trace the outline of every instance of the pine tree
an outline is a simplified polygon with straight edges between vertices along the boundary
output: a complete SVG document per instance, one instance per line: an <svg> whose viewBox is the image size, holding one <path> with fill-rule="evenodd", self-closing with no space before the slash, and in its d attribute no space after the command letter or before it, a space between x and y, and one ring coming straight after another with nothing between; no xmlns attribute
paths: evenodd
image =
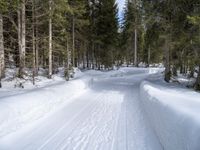
<svg viewBox="0 0 200 150"><path fill-rule="evenodd" d="M139 47L143 47L141 46L142 42L142 30L141 28L142 26L141 19L142 21L141 12L140 4L141 6L141 1L137 0L127 0L126 3L125 15L124 16L123 28L122 28L124 36L123 35L124 44L126 48L127 63L130 62L131 62L136 66L138 66L139 57L138 59L139 53ZM130 53L132 56L132 58L130 58ZM140 38L140 42L139 40Z"/></svg>
<svg viewBox="0 0 200 150"><path fill-rule="evenodd" d="M82 38L80 37L83 35L82 30L87 23L87 20L85 20L84 16L86 12L86 8L88 1L82 0L84 1L74 0L69 0L69 5L72 11L71 16L71 28L72 46L72 65L75 67L77 67L79 63L79 53L77 48L78 46L78 41L80 42Z"/></svg>
<svg viewBox="0 0 200 150"><path fill-rule="evenodd" d="M117 39L118 33L118 28L117 11L117 7L114 0L109 1L103 0L99 1L97 16L95 27L96 29L96 37L95 44L96 54L100 57L97 57L97 62L99 70L100 68L101 63L103 65L107 68L112 67L112 64L114 64L114 50L116 46Z"/></svg>

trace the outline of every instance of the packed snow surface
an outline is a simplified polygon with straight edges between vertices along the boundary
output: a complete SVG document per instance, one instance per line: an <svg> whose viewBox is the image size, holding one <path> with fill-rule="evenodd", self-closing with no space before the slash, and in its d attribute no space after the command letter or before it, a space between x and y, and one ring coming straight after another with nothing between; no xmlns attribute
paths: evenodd
<svg viewBox="0 0 200 150"><path fill-rule="evenodd" d="M200 109L200 94L193 91L190 91L176 86L168 85L160 83L161 84L154 84L146 81L141 84L140 98L143 103L144 109L152 126L164 148L168 150L200 150Z"/></svg>
<svg viewBox="0 0 200 150"><path fill-rule="evenodd" d="M192 148L196 149L199 148L199 132L200 123L199 112L200 94L181 88L177 85L172 88L162 82L157 78L163 70L158 68L129 68L123 67L118 70L101 72L102 71L89 71L81 72L77 70L75 78L71 81L67 82L56 76L54 81L42 83L36 88L28 86L28 89L19 90L15 89L11 91L8 84L5 89L0 89L0 150L161 150L165 149L168 150L179 149L184 150ZM181 95L184 90L184 96Z"/></svg>

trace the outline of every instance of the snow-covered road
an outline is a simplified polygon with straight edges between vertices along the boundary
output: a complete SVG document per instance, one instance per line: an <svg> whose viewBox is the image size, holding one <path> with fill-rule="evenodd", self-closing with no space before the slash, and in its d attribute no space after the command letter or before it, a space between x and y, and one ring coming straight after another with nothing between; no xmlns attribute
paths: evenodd
<svg viewBox="0 0 200 150"><path fill-rule="evenodd" d="M102 76L92 77L90 85L90 89L86 90L86 92L75 98L69 103L59 109L55 112L19 130L0 139L0 149L3 150L161 150L162 148L150 125L145 118L140 105L139 92L140 84L149 74L144 72L145 73L127 74L123 74L123 77L117 75L115 76Z"/></svg>

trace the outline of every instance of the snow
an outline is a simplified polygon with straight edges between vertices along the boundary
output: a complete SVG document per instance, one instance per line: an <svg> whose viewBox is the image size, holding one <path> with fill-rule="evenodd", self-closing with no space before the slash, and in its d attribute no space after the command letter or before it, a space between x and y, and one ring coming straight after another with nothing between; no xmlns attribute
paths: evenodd
<svg viewBox="0 0 200 150"><path fill-rule="evenodd" d="M150 82L145 81L141 84L140 93L140 98L143 103L143 107L147 117L149 120L164 149L171 150L175 150L179 149L184 150L200 150L200 145L199 143L200 139L200 115L199 117L200 111L200 94L190 90L182 88L177 85L176 86L173 84L169 85L159 82L155 84Z"/></svg>
<svg viewBox="0 0 200 150"><path fill-rule="evenodd" d="M193 87L196 81L196 78L193 77L191 78L187 76L189 75L185 76L187 75L178 74L178 76L173 78L175 78L175 81L179 81L177 82L179 83L185 87Z"/></svg>
<svg viewBox="0 0 200 150"><path fill-rule="evenodd" d="M9 94L8 96L2 95L0 101L0 137L5 135L11 132L15 131L29 123L40 118L46 114L54 110L59 106L63 104L64 103L68 103L72 99L78 96L83 93L84 93L87 88L88 83L85 82L88 80L84 79L86 80L77 80L68 84L62 82L56 81L59 83L55 83L50 85L35 89L29 90L22 94L20 93L18 94L14 92L16 94Z"/></svg>
<svg viewBox="0 0 200 150"><path fill-rule="evenodd" d="M61 74L55 75L53 79L45 79L40 76L36 84L38 86L31 86L31 84L25 83L25 89L12 88L13 82L8 83L4 81L5 88L0 90L0 150L19 150L23 149L32 150L47 150L51 149L68 150L131 150L135 149L140 150L159 150L164 149L169 150L200 149L199 145L200 135L198 135L200 127L200 119L199 115L200 107L199 93L183 88L176 84L172 83L168 84L164 83L162 75L163 68L144 68L122 67L117 70L107 71L99 71L91 70L82 72L75 68L75 78L66 83Z"/></svg>

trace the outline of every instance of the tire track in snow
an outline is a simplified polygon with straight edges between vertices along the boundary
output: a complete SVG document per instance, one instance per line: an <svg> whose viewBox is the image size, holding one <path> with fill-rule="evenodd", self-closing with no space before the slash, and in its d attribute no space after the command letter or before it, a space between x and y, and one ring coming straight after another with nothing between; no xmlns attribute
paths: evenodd
<svg viewBox="0 0 200 150"><path fill-rule="evenodd" d="M104 99L105 95L101 94L103 95L100 98L99 103L100 101L99 105L96 106L94 110L91 114L91 115L88 116L88 119L84 120L85 121L81 124L83 125L79 127L82 132L81 131L78 135L80 135L74 139L74 141L78 141L80 142L75 142L75 145L69 145L71 146L67 148L68 145L67 144L61 149L75 149L73 150L77 149L79 150L84 149L85 146L86 148L90 140L92 135L94 134L97 129L97 123L101 120L97 117L99 113L100 115L103 107L104 108L103 106L102 99ZM78 131L74 132L72 136L76 135L78 134L75 132L79 132L79 129Z"/></svg>
<svg viewBox="0 0 200 150"><path fill-rule="evenodd" d="M149 130L152 130L144 120L141 110L138 94L139 86L141 75L137 76L131 76L126 77L121 78L114 78L99 79L93 86L94 90L90 91L76 99L72 103L60 110L55 114L43 121L31 130L21 135L21 138L15 140L12 144L17 146L14 150L47 150L51 149L66 150L138 150L159 150L155 137ZM31 137L28 135L32 134Z"/></svg>
<svg viewBox="0 0 200 150"><path fill-rule="evenodd" d="M108 144L109 150L112 146L112 140L114 140L114 136L115 132L113 129L114 126L116 126L117 118L115 114L119 114L115 112L120 108L118 108L119 104L113 105L112 97L113 99L113 94L107 93L106 93L101 97L100 104L95 109L97 108L97 110L93 111L91 115L85 120L84 121L80 127L79 125L80 130L75 131L71 136L75 136L79 135L78 137L73 140L75 141L79 141L74 144L72 143L67 143L60 149L65 149L82 150L86 150L84 149L90 150L99 149L103 149L99 143L99 148L97 147L98 143L107 142L108 142Z"/></svg>
<svg viewBox="0 0 200 150"><path fill-rule="evenodd" d="M78 112L73 116L71 116L73 117L69 119L71 120L67 120L65 124L59 129L51 136L38 148L38 150L42 150L45 146L46 145L51 141L58 135L59 135L60 132L66 128L67 128L67 124L68 125L74 121L77 117L80 117L78 116L84 113L84 111L85 111L89 113L88 110L91 110L89 109L94 107L92 106L97 106L94 104L98 103L96 101L92 101L92 102L88 104L84 107ZM97 97L98 97L102 94L98 94Z"/></svg>
<svg viewBox="0 0 200 150"><path fill-rule="evenodd" d="M87 149L91 149L91 147L94 147L95 150L102 149L110 149L111 147L112 139L114 139L114 135L113 130L112 130L115 124L116 121L114 120L118 117L115 117L117 113L117 112L113 110L118 110L118 108L114 105L113 100L114 99L116 100L114 96L109 95L105 97L107 98L103 100L108 103L105 103L105 107L106 106L102 114L103 118L102 116L101 124L98 124L98 128L99 128L98 132L92 138L92 139L96 139L92 141L90 147ZM114 125L113 124L114 122Z"/></svg>
<svg viewBox="0 0 200 150"><path fill-rule="evenodd" d="M57 144L56 143L55 149L65 149L66 145L69 145L64 143L67 143L72 144L68 142L72 139L72 136L70 136L74 133L73 132L80 128L80 126L84 121L85 123L85 118L87 118L97 107L100 103L100 101L99 101L101 97L102 93L98 94L92 101L96 102L92 105L91 109L88 108L84 110L87 112L85 113L83 117L83 113L81 113L81 117L79 120L77 116L77 122L73 123L73 128L70 129L72 130L68 133L65 132L65 134L63 138L61 140L60 138Z"/></svg>

